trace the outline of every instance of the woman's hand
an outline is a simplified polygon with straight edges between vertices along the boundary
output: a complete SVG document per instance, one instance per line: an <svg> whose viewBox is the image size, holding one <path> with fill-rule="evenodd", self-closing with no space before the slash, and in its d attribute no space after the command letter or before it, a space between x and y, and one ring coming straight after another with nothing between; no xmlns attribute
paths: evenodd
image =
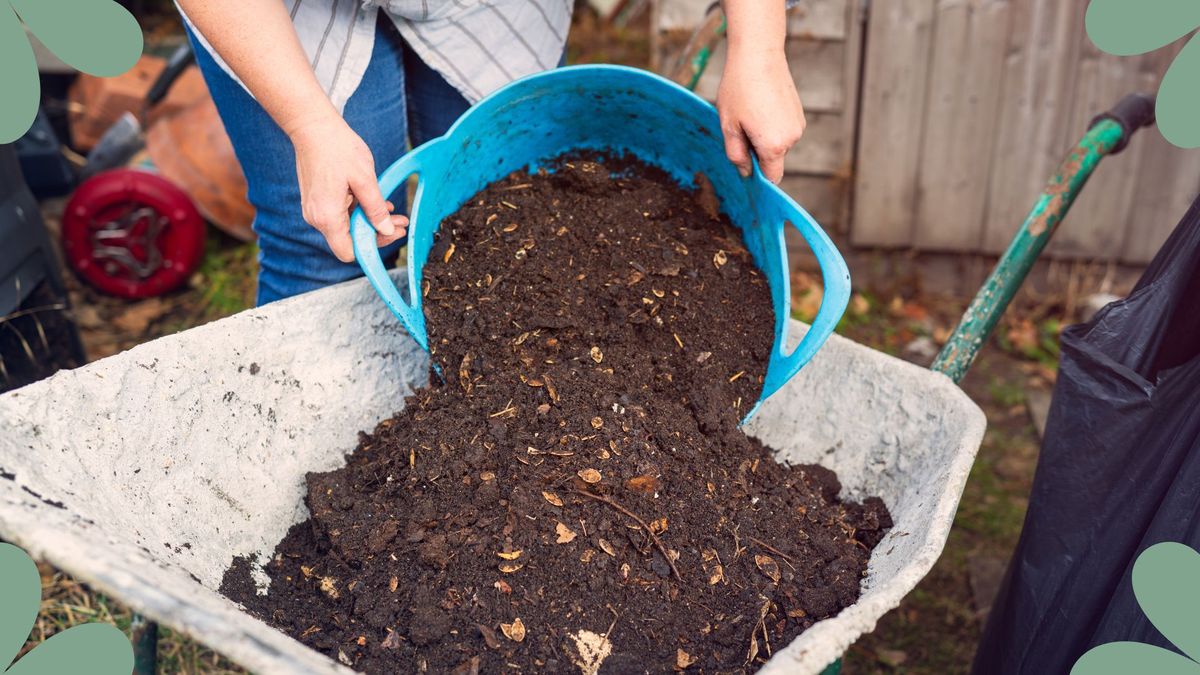
<svg viewBox="0 0 1200 675"><path fill-rule="evenodd" d="M381 247L400 239L405 235L408 219L402 215L392 215L393 205L385 200L378 185L372 153L363 140L337 114L324 114L314 119L298 121L285 130L293 142L302 201L303 216L308 223L322 233L335 256L343 262L352 262L355 258L349 228L349 217L355 205L361 205L368 220L377 230L377 245Z"/></svg>
<svg viewBox="0 0 1200 675"><path fill-rule="evenodd" d="M349 213L357 201L378 233L377 242L381 247L404 236L407 218L390 214L394 207L384 199L376 182L373 156L364 142L342 119L319 84L297 35L285 4L276 0L178 0L178 4L294 144L304 219L322 233L336 257L346 263L355 260L349 229Z"/></svg>
<svg viewBox="0 0 1200 675"><path fill-rule="evenodd" d="M762 173L773 183L779 183L783 176L785 154L801 136L805 127L803 107L789 70L785 49L786 35L786 12L783 0L721 0L726 15L728 52L717 98L717 104L728 158L736 165L743 176L749 176L752 170L751 151L757 156Z"/></svg>
<svg viewBox="0 0 1200 675"><path fill-rule="evenodd" d="M743 176L749 176L752 169L750 150L757 156L761 170L768 180L779 184L784 172L784 158L789 149L801 138L806 124L802 104L794 83L782 45L766 48L731 43L717 96L717 102L727 155Z"/></svg>

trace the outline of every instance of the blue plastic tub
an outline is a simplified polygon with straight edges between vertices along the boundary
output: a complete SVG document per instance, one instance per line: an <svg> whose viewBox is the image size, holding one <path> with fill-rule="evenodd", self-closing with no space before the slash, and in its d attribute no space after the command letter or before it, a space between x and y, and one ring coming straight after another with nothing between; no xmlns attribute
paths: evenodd
<svg viewBox="0 0 1200 675"><path fill-rule="evenodd" d="M420 290L423 269L441 221L487 185L521 168L533 167L568 151L590 150L632 154L663 169L685 186L693 186L696 172L706 174L731 221L741 229L746 247L769 280L775 312L775 339L760 400L745 418L749 421L761 404L809 361L833 331L849 302L850 280L847 265L825 232L804 209L755 169L751 177L743 178L725 156L717 112L709 103L681 87L648 71L613 65L584 65L555 69L524 78L498 90L471 108L445 135L416 148L384 171L379 180L384 194L391 195L417 173L418 186L411 209L407 251L408 299L403 298L388 276L375 246L375 232L360 209L353 214L351 228L357 259L378 294L424 350L429 346ZM818 315L798 346L790 354L786 352L790 299L789 269L783 229L790 224L801 233L821 265L825 293Z"/></svg>

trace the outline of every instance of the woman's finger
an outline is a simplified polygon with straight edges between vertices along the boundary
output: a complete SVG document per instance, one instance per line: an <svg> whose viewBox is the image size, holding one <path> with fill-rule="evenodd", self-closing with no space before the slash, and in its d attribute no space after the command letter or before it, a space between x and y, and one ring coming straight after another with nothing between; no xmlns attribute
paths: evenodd
<svg viewBox="0 0 1200 675"><path fill-rule="evenodd" d="M756 155L759 161L759 167L765 177L774 184L779 184L782 179L784 172L784 165L786 154L786 146L776 146L756 148Z"/></svg>
<svg viewBox="0 0 1200 675"><path fill-rule="evenodd" d="M352 179L350 185L351 191L361 207L369 223L381 234L391 236L394 232L394 226L391 220L391 210L374 178L365 178L360 176Z"/></svg>
<svg viewBox="0 0 1200 675"><path fill-rule="evenodd" d="M381 248L404 238L407 234L408 218L402 215L394 215L390 217L395 230L392 235L377 234L377 246Z"/></svg>
<svg viewBox="0 0 1200 675"><path fill-rule="evenodd" d="M352 241L349 230L349 214L345 209L335 206L327 209L317 211L318 216L312 225L321 232L334 255L343 262L352 262L355 258Z"/></svg>
<svg viewBox="0 0 1200 675"><path fill-rule="evenodd" d="M727 157L737 168L742 177L749 177L752 170L749 142L740 126L729 128L722 127Z"/></svg>

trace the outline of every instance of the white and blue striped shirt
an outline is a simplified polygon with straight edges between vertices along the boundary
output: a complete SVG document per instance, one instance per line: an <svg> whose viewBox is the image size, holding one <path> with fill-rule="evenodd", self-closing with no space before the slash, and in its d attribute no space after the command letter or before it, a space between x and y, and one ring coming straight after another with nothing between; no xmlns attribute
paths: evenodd
<svg viewBox="0 0 1200 675"><path fill-rule="evenodd" d="M370 60L374 44L378 11L384 11L414 51L472 103L515 79L556 66L562 56L573 7L572 0L278 0L288 5L293 24L318 80L339 112L357 89ZM231 76L237 78L195 27L191 26L202 44Z"/></svg>

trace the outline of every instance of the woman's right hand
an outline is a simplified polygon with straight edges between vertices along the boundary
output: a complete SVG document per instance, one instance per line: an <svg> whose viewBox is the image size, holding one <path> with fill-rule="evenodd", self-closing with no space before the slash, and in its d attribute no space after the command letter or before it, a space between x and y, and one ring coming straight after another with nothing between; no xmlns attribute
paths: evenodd
<svg viewBox="0 0 1200 675"><path fill-rule="evenodd" d="M350 214L356 205L361 206L368 220L377 231L377 245L381 247L403 238L408 224L407 216L393 214L394 206L384 198L378 185L372 153L366 144L341 117L331 110L311 119L293 121L285 130L294 146L304 219L322 233L335 257L344 262L352 262L355 258L349 227Z"/></svg>

